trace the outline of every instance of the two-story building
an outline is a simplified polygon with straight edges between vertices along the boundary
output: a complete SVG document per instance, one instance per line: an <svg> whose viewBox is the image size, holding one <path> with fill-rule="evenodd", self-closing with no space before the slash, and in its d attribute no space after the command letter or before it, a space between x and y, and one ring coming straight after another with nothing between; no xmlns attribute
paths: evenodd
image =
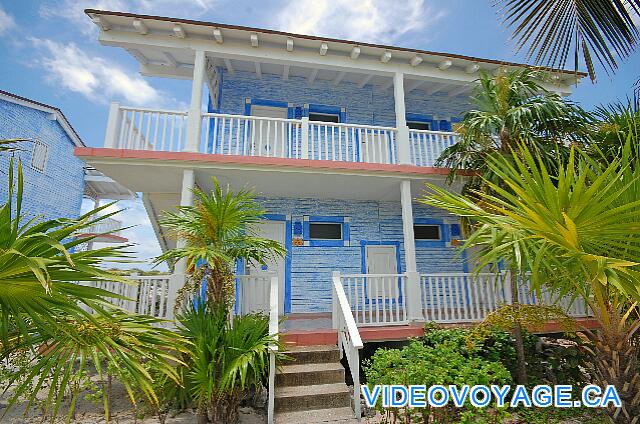
<svg viewBox="0 0 640 424"><path fill-rule="evenodd" d="M160 212L192 203L191 187L197 186L205 190L212 187L212 176L234 188L254 187L268 212L261 232L287 246L288 257L263 268L240 264L238 273L257 276L274 273L280 278L280 313L289 315L330 313L332 306L332 273L340 272L360 324L406 322L439 316L443 320L470 319L481 314L473 311L473 290L461 276L470 269L455 247L461 230L456 218L414 202L427 182L445 185L448 170L433 166L443 149L457 141L452 127L470 107L469 97L481 69L493 73L524 66L494 60L213 23L109 11L89 10L85 11L100 28L99 41L104 45L122 48L138 61L142 75L192 80L190 110L164 110L112 104L103 148L76 148L77 156L136 192L140 191L163 250L176 245L157 223ZM546 88L567 95L581 74L553 70L553 81Z"/></svg>

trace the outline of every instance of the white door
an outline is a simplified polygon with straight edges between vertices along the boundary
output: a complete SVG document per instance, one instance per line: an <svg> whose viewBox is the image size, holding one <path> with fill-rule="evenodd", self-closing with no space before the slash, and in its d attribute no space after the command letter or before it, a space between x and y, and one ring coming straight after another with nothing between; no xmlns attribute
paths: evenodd
<svg viewBox="0 0 640 424"><path fill-rule="evenodd" d="M269 278L273 275L278 276L279 288L279 314L283 314L284 308L285 258L277 258L266 262L268 263L264 265L249 263L247 265L247 274L254 276L268 277L264 280L257 281L259 284L250 281L247 288L248 290L243 291L245 311L263 311L268 313L269 309L269 298L270 282ZM285 223L276 221L265 221L256 227L256 235L265 238L277 241L285 246ZM261 283L265 280L266 284Z"/></svg>
<svg viewBox="0 0 640 424"><path fill-rule="evenodd" d="M254 127L251 131L252 143L252 153L257 156L280 157L286 157L287 135L288 126L285 122L272 120L255 120ZM252 116L286 119L288 116L288 109L283 107L263 106L252 106L251 111Z"/></svg>
<svg viewBox="0 0 640 424"><path fill-rule="evenodd" d="M366 268L367 274L397 274L396 246L366 246ZM382 297L383 291L386 297L396 298L398 294L398 283L396 278L391 279L387 278L373 277L367 279L367 292L369 298L373 298ZM388 291L391 286L391 292Z"/></svg>

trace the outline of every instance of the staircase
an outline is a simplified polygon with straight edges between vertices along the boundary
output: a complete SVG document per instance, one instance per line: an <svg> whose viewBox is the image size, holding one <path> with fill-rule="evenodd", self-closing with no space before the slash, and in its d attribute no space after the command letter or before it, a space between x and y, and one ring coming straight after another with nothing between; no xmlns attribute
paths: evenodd
<svg viewBox="0 0 640 424"><path fill-rule="evenodd" d="M324 423L357 423L351 404L351 397L349 389L345 382L345 371L340 361L339 351L336 346L294 346L286 353L294 360L286 362L276 374L275 385L275 424Z"/></svg>

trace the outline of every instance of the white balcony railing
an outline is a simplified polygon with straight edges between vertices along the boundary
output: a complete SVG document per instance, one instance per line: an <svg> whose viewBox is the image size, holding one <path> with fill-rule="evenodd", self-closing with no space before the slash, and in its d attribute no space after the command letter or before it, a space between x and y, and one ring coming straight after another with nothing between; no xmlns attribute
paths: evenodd
<svg viewBox="0 0 640 424"><path fill-rule="evenodd" d="M114 218L108 217L81 230L82 233L89 234L117 233L122 227L122 222Z"/></svg>
<svg viewBox="0 0 640 424"><path fill-rule="evenodd" d="M200 138L191 144L188 151L211 154L278 158L387 164L410 163L417 166L432 167L443 150L455 143L458 138L457 134L449 132L410 130L407 149L408 158L401 162L397 128L390 127L339 123L316 122L306 119L287 119L213 113L202 113L200 120ZM188 122L188 112L124 107L114 104L111 110L105 143L105 147L120 149L177 152L187 150Z"/></svg>

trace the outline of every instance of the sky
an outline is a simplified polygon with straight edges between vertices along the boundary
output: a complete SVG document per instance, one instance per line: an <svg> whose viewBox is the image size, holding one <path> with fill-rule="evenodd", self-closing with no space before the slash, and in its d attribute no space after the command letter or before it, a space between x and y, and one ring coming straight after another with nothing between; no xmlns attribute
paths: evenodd
<svg viewBox="0 0 640 424"><path fill-rule="evenodd" d="M102 146L110 101L119 101L126 105L187 110L190 93L190 82L144 77L138 74L136 61L121 49L101 46L97 40L98 30L82 10L92 8L176 17L281 30L290 32L349 39L357 41L388 44L509 61L523 62L525 58L514 53L509 30L502 25L491 0L145 0L0 0L0 89L59 107L88 146ZM588 109L624 98L632 93L632 86L640 75L640 49L624 62L615 75L608 75L600 68L597 83L593 84L585 79L575 90L570 98ZM148 268L148 259L158 254L160 250L141 201L119 201L118 207L124 209L119 219L136 226L125 233L133 244L136 257L146 262L141 267ZM83 207L90 208L92 203L86 202Z"/></svg>

